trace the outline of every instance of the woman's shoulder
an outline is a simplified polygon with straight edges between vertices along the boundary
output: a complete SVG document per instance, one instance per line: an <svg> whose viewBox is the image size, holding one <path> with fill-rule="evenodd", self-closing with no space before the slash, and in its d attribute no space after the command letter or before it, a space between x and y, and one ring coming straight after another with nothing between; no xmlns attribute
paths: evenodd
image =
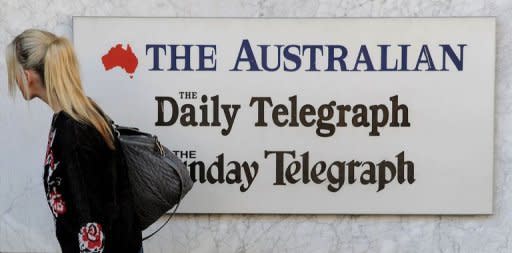
<svg viewBox="0 0 512 253"><path fill-rule="evenodd" d="M61 129L61 131L65 131L73 133L90 132L94 132L95 128L91 126L72 117L71 115L64 111L59 111L53 115L52 124L53 127L56 128Z"/></svg>
<svg viewBox="0 0 512 253"><path fill-rule="evenodd" d="M61 144L66 146L73 145L91 146L98 145L98 141L100 137L100 133L92 126L83 122L78 121L65 111L61 110L53 115L52 122L52 127L56 132L56 141Z"/></svg>

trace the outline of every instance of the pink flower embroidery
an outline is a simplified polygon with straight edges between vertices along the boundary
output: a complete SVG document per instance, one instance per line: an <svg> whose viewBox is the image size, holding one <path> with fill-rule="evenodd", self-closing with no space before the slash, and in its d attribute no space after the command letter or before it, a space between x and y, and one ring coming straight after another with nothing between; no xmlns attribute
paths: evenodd
<svg viewBox="0 0 512 253"><path fill-rule="evenodd" d="M57 167L59 163L54 161L53 151L50 149L48 153L47 151L47 156L45 165L49 165L49 167L47 179L48 183L50 180L50 178L53 173Z"/></svg>
<svg viewBox="0 0 512 253"><path fill-rule="evenodd" d="M47 145L46 149L45 160L45 165L47 164L48 160L49 153L51 152L51 146L52 148L54 138L56 133L56 129L54 129L49 132Z"/></svg>
<svg viewBox="0 0 512 253"><path fill-rule="evenodd" d="M55 162L55 161L52 148L51 149L53 142L55 136L56 130L52 130L49 134L47 148L45 156L44 166L49 165L49 169L47 179L48 182L50 178L50 177L58 166L59 162Z"/></svg>
<svg viewBox="0 0 512 253"><path fill-rule="evenodd" d="M53 187L52 191L49 194L49 200L52 211L55 217L57 217L65 213L67 209L64 201L61 194L58 191L57 193L56 187Z"/></svg>
<svg viewBox="0 0 512 253"><path fill-rule="evenodd" d="M80 228L79 235L79 240L80 252L95 253L99 253L103 252L105 238L103 233L101 224L100 224L94 222L90 222Z"/></svg>

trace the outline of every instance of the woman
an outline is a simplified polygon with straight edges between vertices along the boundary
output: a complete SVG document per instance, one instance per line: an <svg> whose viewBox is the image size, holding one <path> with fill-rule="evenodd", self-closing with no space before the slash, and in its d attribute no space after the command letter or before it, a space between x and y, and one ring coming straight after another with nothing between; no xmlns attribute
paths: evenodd
<svg viewBox="0 0 512 253"><path fill-rule="evenodd" d="M102 111L95 102L84 94L80 78L78 62L71 43L65 38L57 36L49 32L35 29L28 29L15 37L6 49L6 57L10 95L14 98L15 86L19 88L25 100L30 100L36 97L48 104L54 112L48 138L44 162L43 182L49 207L54 218L57 238L63 253L74 252L142 252L142 233L134 210L125 167L121 166L115 172L108 163L118 149L110 126L103 116Z"/></svg>

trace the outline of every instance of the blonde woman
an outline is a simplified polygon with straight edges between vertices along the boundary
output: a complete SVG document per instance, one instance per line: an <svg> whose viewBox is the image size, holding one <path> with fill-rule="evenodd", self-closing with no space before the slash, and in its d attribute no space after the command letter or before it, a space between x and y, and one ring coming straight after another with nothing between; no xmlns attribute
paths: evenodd
<svg viewBox="0 0 512 253"><path fill-rule="evenodd" d="M72 44L65 38L46 31L35 29L29 29L16 36L6 49L6 57L10 95L14 98L16 85L27 102L36 97L47 103L53 112L44 159L43 180L47 201L55 222L56 236L63 253L86 252L121 253L142 252L142 235L134 209L126 171L122 165L114 174L108 162L117 151L115 139L108 123L102 115L102 111L95 102L84 94L79 73L79 65ZM113 204L116 197L117 205Z"/></svg>

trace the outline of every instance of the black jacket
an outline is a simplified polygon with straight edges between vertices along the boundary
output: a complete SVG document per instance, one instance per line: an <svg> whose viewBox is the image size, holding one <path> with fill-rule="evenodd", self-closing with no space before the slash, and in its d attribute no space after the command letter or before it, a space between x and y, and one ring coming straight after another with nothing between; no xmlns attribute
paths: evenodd
<svg viewBox="0 0 512 253"><path fill-rule="evenodd" d="M94 127L78 122L65 112L61 111L53 115L44 162L44 171L43 178L47 201L54 218L57 238L63 253L94 252L101 252L105 253L120 252L126 253L138 252L142 244L142 233L134 209L125 166L118 166L115 172L108 162L115 153L109 149L100 134ZM117 196L118 205L114 205L114 196ZM117 187L112 186L116 175Z"/></svg>

